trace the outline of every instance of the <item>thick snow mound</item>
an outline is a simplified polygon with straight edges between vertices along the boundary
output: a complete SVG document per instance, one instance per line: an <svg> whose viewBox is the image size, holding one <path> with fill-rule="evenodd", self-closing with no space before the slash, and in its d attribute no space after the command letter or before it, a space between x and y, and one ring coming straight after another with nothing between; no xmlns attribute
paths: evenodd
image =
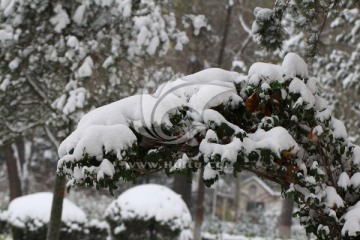
<svg viewBox="0 0 360 240"><path fill-rule="evenodd" d="M341 233L343 236L347 235L356 237L358 234L360 227L360 202L359 202L354 206L346 213L344 217L345 221L344 225L342 229Z"/></svg>
<svg viewBox="0 0 360 240"><path fill-rule="evenodd" d="M294 77L296 76L302 79L309 78L309 75L307 65L303 59L298 55L294 53L288 53L285 57L282 66L272 64L268 63L258 62L253 64L250 68L248 74L249 76L258 75L262 76L267 78L269 82L276 81L283 82L285 77Z"/></svg>
<svg viewBox="0 0 360 240"><path fill-rule="evenodd" d="M240 75L236 72L234 72L225 70L218 68L209 68L187 76L183 77L183 79L187 81L198 82L208 82L216 80L218 81L225 82L234 82L234 78L235 80Z"/></svg>
<svg viewBox="0 0 360 240"><path fill-rule="evenodd" d="M152 184L143 185L137 186L126 191L118 197L118 199L111 203L105 212L105 216L113 219L120 213L121 220L126 221L134 218L147 220L152 218L161 223L169 225L174 229L185 229L189 228L192 222L190 213L185 203L180 196L168 188L160 185Z"/></svg>
<svg viewBox="0 0 360 240"><path fill-rule="evenodd" d="M25 227L25 223L31 219L37 222L41 225L45 224L49 222L52 202L53 194L48 192L37 193L28 195L14 199L10 204L8 208L8 221L9 223L18 227ZM87 220L85 213L73 203L66 199L64 199L62 215L62 222L67 223L75 222L78 223L85 223Z"/></svg>
<svg viewBox="0 0 360 240"><path fill-rule="evenodd" d="M293 153L297 153L300 149L297 143L294 139L285 128L281 127L275 127L270 130L266 131L259 129L253 134L249 134L249 138L244 140L243 144L245 148L249 153L254 150L258 148L258 149L265 148L270 149L280 157L281 152L284 151L289 150Z"/></svg>
<svg viewBox="0 0 360 240"><path fill-rule="evenodd" d="M263 76L268 78L269 82L276 81L280 81L280 83L283 79L284 71L282 67L277 65L272 64L268 63L258 62L252 65L249 70L248 73L249 76L255 75L255 74Z"/></svg>
<svg viewBox="0 0 360 240"><path fill-rule="evenodd" d="M282 66L286 75L289 77L293 77L297 76L303 78L309 78L309 75L307 65L303 59L298 55L294 53L288 53L285 57L283 61Z"/></svg>

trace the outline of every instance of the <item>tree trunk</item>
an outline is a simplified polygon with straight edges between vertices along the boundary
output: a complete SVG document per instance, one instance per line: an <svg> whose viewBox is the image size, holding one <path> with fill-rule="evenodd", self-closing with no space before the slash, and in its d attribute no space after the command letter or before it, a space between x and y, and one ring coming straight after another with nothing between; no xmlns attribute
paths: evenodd
<svg viewBox="0 0 360 240"><path fill-rule="evenodd" d="M234 211L233 220L236 224L238 222L240 207L240 189L241 187L240 175L239 173L235 180L235 188L234 205Z"/></svg>
<svg viewBox="0 0 360 240"><path fill-rule="evenodd" d="M19 160L21 171L21 178L22 192L26 195L29 191L29 164L31 160L31 156L26 156L26 150L24 137L19 137L15 142Z"/></svg>
<svg viewBox="0 0 360 240"><path fill-rule="evenodd" d="M194 240L201 240L201 229L203 220L204 210L204 203L205 187L203 179L203 175L204 171L202 168L200 171L198 182L198 188L196 204L195 220L194 233Z"/></svg>
<svg viewBox="0 0 360 240"><path fill-rule="evenodd" d="M214 220L216 216L217 202L218 185L218 183L217 181L214 185L213 197L212 202L212 212L211 216L212 220Z"/></svg>
<svg viewBox="0 0 360 240"><path fill-rule="evenodd" d="M231 20L232 6L233 5L228 5L227 8L226 17L224 27L223 37L222 38L221 45L218 58L218 67L222 67L221 66L223 62L223 59L226 46L226 43L230 27Z"/></svg>
<svg viewBox="0 0 360 240"><path fill-rule="evenodd" d="M57 175L56 179L54 192L52 205L50 221L49 222L47 234L47 240L59 240L60 234L61 225L61 221L63 202L64 197L65 193L65 183L66 181L65 176L60 177L58 176Z"/></svg>
<svg viewBox="0 0 360 240"><path fill-rule="evenodd" d="M52 203L50 219L49 221L46 240L59 240L60 236L60 232L62 223L61 220L62 216L63 202L65 194L65 190L66 178L64 175L58 176L55 171L56 176L55 181L55 185L53 195L53 199ZM58 139L52 134L50 130L46 131L48 136L54 147L58 149L59 145ZM68 126L65 132L68 133L72 132L71 126L74 124L70 121Z"/></svg>
<svg viewBox="0 0 360 240"><path fill-rule="evenodd" d="M16 159L15 159L11 144L10 144L5 147L6 157L6 161L8 176L10 195L10 201L22 195L21 183L19 175L18 167Z"/></svg>
<svg viewBox="0 0 360 240"><path fill-rule="evenodd" d="M291 234L292 216L294 206L294 202L292 198L285 198L287 199L283 199L282 205L282 209L281 214L279 218L279 224L278 222L279 228L279 237L283 239L287 239L291 238Z"/></svg>
<svg viewBox="0 0 360 240"><path fill-rule="evenodd" d="M17 138L15 142L16 146L19 159L21 170L23 170L23 167L25 163L25 145L24 138L22 137L18 137L20 138Z"/></svg>
<svg viewBox="0 0 360 240"><path fill-rule="evenodd" d="M226 197L224 197L222 201L223 201L222 204L222 217L221 215L222 221L227 221L227 215L228 205L228 201Z"/></svg>
<svg viewBox="0 0 360 240"><path fill-rule="evenodd" d="M173 188L176 193L180 194L182 198L186 204L190 211L192 209L192 205L191 186L191 182L188 181L186 176L185 176L181 174L175 174L174 179Z"/></svg>

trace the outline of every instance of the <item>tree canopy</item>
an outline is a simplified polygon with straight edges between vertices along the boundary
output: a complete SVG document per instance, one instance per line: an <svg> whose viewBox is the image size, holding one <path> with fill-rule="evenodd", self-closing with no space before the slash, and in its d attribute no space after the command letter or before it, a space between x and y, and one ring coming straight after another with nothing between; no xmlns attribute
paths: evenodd
<svg viewBox="0 0 360 240"><path fill-rule="evenodd" d="M174 44L174 49L180 50L188 40L185 33L176 28L176 19L174 13L167 11L154 1L140 1L136 4L131 1L24 1L10 0L1 2L0 15L1 22L0 27L0 94L2 118L3 123L0 128L1 136L1 145L12 141L13 137L37 126L45 126L50 140L62 139L65 135L69 134L73 121L78 121L80 111L87 111L94 106L99 106L136 92L138 84L127 80L142 72L147 72L144 67L134 70L138 64L144 63L145 59L157 56L163 56L169 48L170 44ZM96 78L98 81L89 81Z"/></svg>
<svg viewBox="0 0 360 240"><path fill-rule="evenodd" d="M289 53L285 57L281 66L265 63L254 63L246 76L220 69L208 69L185 77L172 80L160 86L155 93L151 95L146 93L129 97L91 111L82 118L76 130L62 142L59 148L58 174L69 177L68 187L83 186L93 186L114 189L119 179L132 180L141 175L162 170L168 173L177 172L186 173L185 169L191 168L194 172L204 167L203 179L209 187L223 174L236 173L243 170L248 170L282 185L284 194L292 196L299 205L297 214L308 233L313 233L320 239L355 239L360 231L359 218L360 148L349 141L344 124L332 116L325 100L319 96L317 80L309 75L306 64L297 54Z"/></svg>

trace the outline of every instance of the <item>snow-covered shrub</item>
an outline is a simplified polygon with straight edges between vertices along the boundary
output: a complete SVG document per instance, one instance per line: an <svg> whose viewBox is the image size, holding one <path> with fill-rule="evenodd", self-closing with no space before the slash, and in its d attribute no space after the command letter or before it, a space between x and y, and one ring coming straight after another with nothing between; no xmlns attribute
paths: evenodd
<svg viewBox="0 0 360 240"><path fill-rule="evenodd" d="M106 210L105 215L110 227L111 236L113 240L127 239L136 240L150 239L169 240L173 240L177 239L184 240L189 240L191 237L190 227L192 222L190 213L185 203L178 194L164 186L153 184L147 184L134 187L126 191L117 198Z"/></svg>
<svg viewBox="0 0 360 240"><path fill-rule="evenodd" d="M28 195L14 199L10 204L8 208L8 222L14 240L37 240L46 238L47 227L50 217L50 213L53 195L52 193L42 192ZM61 239L72 240L82 239L84 235L84 226L87 220L84 212L67 199L64 199L62 218L62 224L60 236Z"/></svg>
<svg viewBox="0 0 360 240"><path fill-rule="evenodd" d="M358 197L360 192L360 146L355 145L349 140L344 124L333 116L325 100L319 94L318 81L309 75L307 65L301 57L293 53L287 53L281 66L268 63L256 63L251 66L247 76L242 76L237 73L213 68L174 80L163 85L152 95L146 94L129 97L94 110L83 116L76 130L61 143L59 151L58 173L69 177L68 187L79 186L89 186L106 187L112 190L119 179L130 180L145 174L163 170L168 173L175 172L186 173L190 167L194 172L203 167L204 172L203 177L206 185L210 186L219 179L219 175L227 173L232 170L234 175L243 170L247 170L280 184L284 194L293 197L299 208L296 214L308 233L314 233L318 239L358 239L360 235L360 201Z"/></svg>
<svg viewBox="0 0 360 240"><path fill-rule="evenodd" d="M85 226L85 235L83 239L84 240L101 240L106 239L108 235L109 227L108 223L104 221L100 221L96 219L92 219L92 220L88 222Z"/></svg>

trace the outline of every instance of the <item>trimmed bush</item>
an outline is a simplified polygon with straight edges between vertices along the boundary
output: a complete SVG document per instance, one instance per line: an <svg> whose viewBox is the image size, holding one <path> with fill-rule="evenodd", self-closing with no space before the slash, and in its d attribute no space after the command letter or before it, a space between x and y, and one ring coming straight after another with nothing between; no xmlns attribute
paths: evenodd
<svg viewBox="0 0 360 240"><path fill-rule="evenodd" d="M128 239L135 240L173 240L178 239L187 240L192 238L190 228L192 222L190 213L185 203L178 194L163 186L152 184L147 184L134 187L126 191L116 200L110 204L105 213L106 219L110 226L110 234L112 240Z"/></svg>
<svg viewBox="0 0 360 240"><path fill-rule="evenodd" d="M38 193L25 196L14 199L10 204L8 210L8 223L14 240L37 240L46 238L47 229L47 225L49 221L53 194L45 192L43 193ZM62 218L62 225L60 235L60 240L76 240L84 238L84 228L86 221L86 216L83 211L67 199L64 199Z"/></svg>

